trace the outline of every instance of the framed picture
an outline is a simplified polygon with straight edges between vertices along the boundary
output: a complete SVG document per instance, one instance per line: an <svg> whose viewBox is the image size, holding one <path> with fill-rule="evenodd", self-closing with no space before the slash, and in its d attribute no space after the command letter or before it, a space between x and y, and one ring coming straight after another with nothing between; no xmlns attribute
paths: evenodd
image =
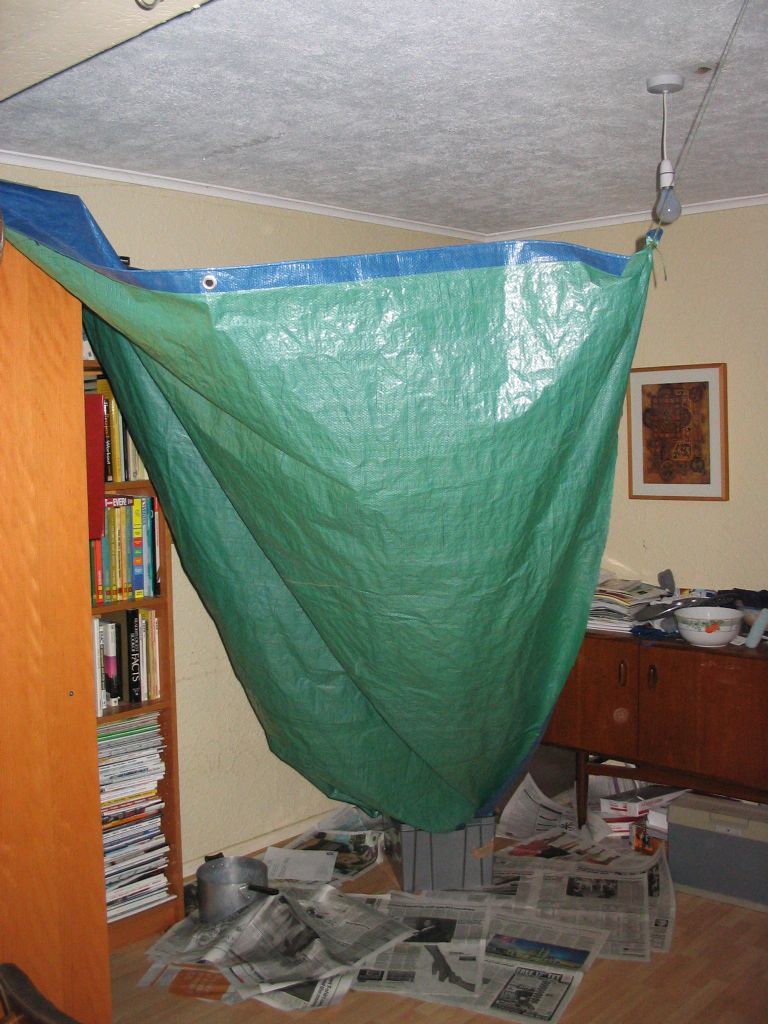
<svg viewBox="0 0 768 1024"><path fill-rule="evenodd" d="M696 365L641 368L631 370L627 401L629 442L629 497L636 498L728 500L726 396L726 363Z"/></svg>

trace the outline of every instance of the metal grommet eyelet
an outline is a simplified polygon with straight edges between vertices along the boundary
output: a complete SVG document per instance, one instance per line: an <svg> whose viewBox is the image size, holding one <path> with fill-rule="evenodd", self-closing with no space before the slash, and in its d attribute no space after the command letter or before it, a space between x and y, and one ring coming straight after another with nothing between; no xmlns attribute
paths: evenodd
<svg viewBox="0 0 768 1024"><path fill-rule="evenodd" d="M211 274L207 274L202 280L202 286L207 290L212 290L216 288L218 282L215 276Z"/></svg>

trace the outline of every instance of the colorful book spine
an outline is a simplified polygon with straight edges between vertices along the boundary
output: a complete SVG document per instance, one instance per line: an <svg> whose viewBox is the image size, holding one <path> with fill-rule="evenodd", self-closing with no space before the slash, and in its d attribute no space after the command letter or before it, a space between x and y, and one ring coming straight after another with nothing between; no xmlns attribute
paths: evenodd
<svg viewBox="0 0 768 1024"><path fill-rule="evenodd" d="M105 534L102 538L100 547L101 548L103 579L103 602L108 603L115 600L114 593L112 562L110 555L109 528L110 527L108 510L105 517Z"/></svg>
<svg viewBox="0 0 768 1024"><path fill-rule="evenodd" d="M104 405L104 478L105 482L113 482L115 479L112 452L112 443L109 416L109 401L106 397L102 396Z"/></svg>
<svg viewBox="0 0 768 1024"><path fill-rule="evenodd" d="M103 649L101 635L101 624L99 618L92 617L92 643L96 716L103 716L107 702L106 691L104 685L104 672Z"/></svg>
<svg viewBox="0 0 768 1024"><path fill-rule="evenodd" d="M100 538L103 532L104 503L104 402L102 394L84 393L88 511L89 536L92 540Z"/></svg>
<svg viewBox="0 0 768 1024"><path fill-rule="evenodd" d="M142 556L142 584L145 597L150 597L154 596L152 584L151 568L152 556L151 552L152 542L150 528L149 509L152 498L142 495L140 503L141 510Z"/></svg>
<svg viewBox="0 0 768 1024"><path fill-rule="evenodd" d="M132 538L131 561L133 600L140 600L145 596L144 581L143 506L145 499L135 497L131 508L132 518Z"/></svg>
<svg viewBox="0 0 768 1024"><path fill-rule="evenodd" d="M150 694L152 698L159 699L161 694L160 657L159 618L153 610L151 619L152 637L152 657L150 673Z"/></svg>
<svg viewBox="0 0 768 1024"><path fill-rule="evenodd" d="M94 540L90 541L90 546L92 565L92 603L99 606L105 602L103 566L102 554L103 538L98 540Z"/></svg>
<svg viewBox="0 0 768 1024"><path fill-rule="evenodd" d="M153 496L150 500L150 518L151 540L152 562L151 575L153 596L158 596L161 592L161 573L160 550L160 536L157 527L157 520L158 514L156 500Z"/></svg>
<svg viewBox="0 0 768 1024"><path fill-rule="evenodd" d="M130 503L121 507L120 516L122 531L121 535L123 567L124 574L121 600L133 600L133 498Z"/></svg>
<svg viewBox="0 0 768 1024"><path fill-rule="evenodd" d="M137 609L129 609L126 615L127 628L128 676L129 680L128 689L129 702L136 703L142 701L141 684L141 659L140 636L140 617Z"/></svg>
<svg viewBox="0 0 768 1024"><path fill-rule="evenodd" d="M157 555L155 513L155 497L146 497L143 504L143 514L145 514L145 522L143 519L144 551L144 580L145 596L150 597L156 596L159 592L157 572Z"/></svg>
<svg viewBox="0 0 768 1024"><path fill-rule="evenodd" d="M141 677L141 700L149 700L149 675L148 652L148 631L149 633L148 621L149 611L141 609L139 613L139 633L140 655Z"/></svg>
<svg viewBox="0 0 768 1024"><path fill-rule="evenodd" d="M130 536L132 519L132 507L135 497L128 495L116 495L105 498L106 514L106 532L111 562L111 601L129 600L132 593L132 552Z"/></svg>
<svg viewBox="0 0 768 1024"><path fill-rule="evenodd" d="M105 423L105 481L110 482L116 482L122 479L122 470L119 447L117 443L118 435L117 423L119 412L111 387L106 379L102 377L97 377L95 384L96 391L103 396L106 410Z"/></svg>
<svg viewBox="0 0 768 1024"><path fill-rule="evenodd" d="M103 650L104 682L107 698L107 705L111 707L119 706L122 691L119 673L118 628L115 622L101 620L101 638Z"/></svg>

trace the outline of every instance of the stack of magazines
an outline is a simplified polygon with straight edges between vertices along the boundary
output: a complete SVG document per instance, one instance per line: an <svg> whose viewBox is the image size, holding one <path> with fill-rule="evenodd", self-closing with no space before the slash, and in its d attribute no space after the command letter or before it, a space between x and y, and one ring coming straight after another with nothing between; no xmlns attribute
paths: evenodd
<svg viewBox="0 0 768 1024"><path fill-rule="evenodd" d="M163 806L157 786L166 771L162 758L162 741L157 712L113 721L98 728L99 772L108 921L114 921L170 899L166 874L169 849L162 831L161 815Z"/></svg>
<svg viewBox="0 0 768 1024"><path fill-rule="evenodd" d="M587 624L589 629L622 633L628 633L636 623L635 616L643 608L669 595L667 591L657 586L640 581L615 578L607 578L600 583L595 592Z"/></svg>

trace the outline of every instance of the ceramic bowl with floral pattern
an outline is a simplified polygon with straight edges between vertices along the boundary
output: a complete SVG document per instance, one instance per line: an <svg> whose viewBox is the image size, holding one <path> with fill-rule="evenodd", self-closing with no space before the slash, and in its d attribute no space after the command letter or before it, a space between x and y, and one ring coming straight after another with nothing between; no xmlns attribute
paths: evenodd
<svg viewBox="0 0 768 1024"><path fill-rule="evenodd" d="M695 646L716 647L726 646L739 634L743 619L743 612L739 610L712 606L697 606L678 610L674 612L679 632L686 641Z"/></svg>

